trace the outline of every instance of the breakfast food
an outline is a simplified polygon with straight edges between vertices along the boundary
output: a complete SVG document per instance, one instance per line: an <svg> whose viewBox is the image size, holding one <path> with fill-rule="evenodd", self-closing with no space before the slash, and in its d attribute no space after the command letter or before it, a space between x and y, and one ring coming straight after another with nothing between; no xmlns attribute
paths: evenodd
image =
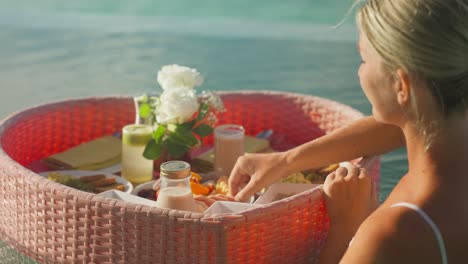
<svg viewBox="0 0 468 264"><path fill-rule="evenodd" d="M208 195L212 193L214 189L215 188L213 183L209 182L203 183L201 183L202 177L200 174L193 172L191 174L190 184L191 188L193 194L198 195Z"/></svg>
<svg viewBox="0 0 468 264"><path fill-rule="evenodd" d="M203 182L200 174L193 172L191 172L190 186L192 191L193 195L198 196L198 195L205 196L213 195L218 194L227 194L228 191L227 186L227 177L221 177L215 184L213 181L209 181ZM143 189L138 192L137 195L144 198L156 201L158 197L159 191L159 186L158 182L155 183L152 189Z"/></svg>
<svg viewBox="0 0 468 264"><path fill-rule="evenodd" d="M48 173L48 180L49 180L74 188L84 191L91 192L93 192L93 187L88 184L83 182L78 178L72 177L74 176L66 175L58 172Z"/></svg>
<svg viewBox="0 0 468 264"><path fill-rule="evenodd" d="M93 181L87 182L89 184L93 185L95 187L104 187L116 184L116 178L112 177L108 178L105 177L105 178Z"/></svg>
<svg viewBox="0 0 468 264"><path fill-rule="evenodd" d="M87 183L95 181L101 180L105 178L106 178L106 176L102 174L98 174L100 175L93 175L84 177L80 177L79 180L84 183Z"/></svg>
<svg viewBox="0 0 468 264"><path fill-rule="evenodd" d="M125 190L125 186L123 184L115 183L114 184L102 186L97 186L94 188L94 192L96 193L100 193L106 191L114 189L115 190L123 191Z"/></svg>
<svg viewBox="0 0 468 264"><path fill-rule="evenodd" d="M298 173L294 173L283 179L282 182L295 183L311 183L311 181L305 178L304 174L300 172L296 172Z"/></svg>
<svg viewBox="0 0 468 264"><path fill-rule="evenodd" d="M328 175L339 167L339 164L332 164L318 169L304 172L300 172L294 173L283 179L281 182L294 183L302 183L311 184L309 183L318 184L323 184L325 180Z"/></svg>
<svg viewBox="0 0 468 264"><path fill-rule="evenodd" d="M122 184L117 182L117 179L114 177L106 177L106 175L98 174L94 175L77 177L70 175L64 174L60 172L52 172L47 175L49 180L57 182L73 188L88 192L98 193L113 189L123 191L125 190L125 186Z"/></svg>
<svg viewBox="0 0 468 264"><path fill-rule="evenodd" d="M157 191L153 189L142 189L136 194L139 196L143 198L144 198L155 201L157 200L157 195L158 197L159 190Z"/></svg>
<svg viewBox="0 0 468 264"><path fill-rule="evenodd" d="M229 190L228 185L228 178L225 176L221 176L217 181L215 189L216 189L216 193L222 194L226 195L227 194Z"/></svg>

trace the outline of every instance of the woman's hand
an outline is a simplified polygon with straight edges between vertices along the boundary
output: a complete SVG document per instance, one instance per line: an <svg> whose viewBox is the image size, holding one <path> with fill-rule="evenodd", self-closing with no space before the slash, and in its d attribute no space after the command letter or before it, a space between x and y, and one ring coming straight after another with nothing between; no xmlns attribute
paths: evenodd
<svg viewBox="0 0 468 264"><path fill-rule="evenodd" d="M203 195L197 195L194 197L197 202L202 202L206 208L203 209L206 209L211 206L214 202L219 201L235 201L234 198L231 197L226 195L220 194L216 194L214 195L205 196Z"/></svg>
<svg viewBox="0 0 468 264"><path fill-rule="evenodd" d="M242 156L238 159L233 169L229 178L229 195L234 196L237 201L247 201L250 197L263 188L271 185L289 174L287 166L284 152L278 152L280 153L258 154L250 154Z"/></svg>
<svg viewBox="0 0 468 264"><path fill-rule="evenodd" d="M365 169L362 169L350 163L347 163L328 175L324 184L324 195L330 221L330 227L325 245L320 255L319 263L338 263L348 248L349 244L361 223L365 220L376 207L377 203L376 195L373 196L371 180Z"/></svg>
<svg viewBox="0 0 468 264"><path fill-rule="evenodd" d="M371 179L366 170L358 167L350 163L346 163L346 165L339 167L336 171L329 174L326 179L324 185L325 199L330 220L330 224L331 228L338 228L351 239L354 234L362 222L374 211L378 204L376 193L372 191L372 184Z"/></svg>

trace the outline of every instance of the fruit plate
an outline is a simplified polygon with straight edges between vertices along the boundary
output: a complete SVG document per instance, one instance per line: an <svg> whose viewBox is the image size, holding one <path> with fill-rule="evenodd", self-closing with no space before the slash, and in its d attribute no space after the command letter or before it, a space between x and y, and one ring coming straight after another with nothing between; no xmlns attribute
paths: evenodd
<svg viewBox="0 0 468 264"><path fill-rule="evenodd" d="M39 175L46 177L51 173L59 173L64 175L68 175L74 178L89 177L89 176L98 175L103 175L107 178L114 178L116 179L116 183L121 184L125 186L124 192L128 193L132 193L133 187L133 186L130 182L119 176L113 174L100 172L101 171L95 171L75 170L60 170L56 171L48 171L39 173Z"/></svg>

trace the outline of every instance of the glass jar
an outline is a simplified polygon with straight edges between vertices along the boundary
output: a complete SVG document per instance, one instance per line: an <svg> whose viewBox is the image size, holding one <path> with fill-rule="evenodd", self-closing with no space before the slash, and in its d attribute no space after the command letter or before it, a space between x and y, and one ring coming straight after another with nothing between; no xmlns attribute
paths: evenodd
<svg viewBox="0 0 468 264"><path fill-rule="evenodd" d="M190 184L191 174L191 168L189 163L182 161L174 160L176 161L167 161L160 165L160 189L157 200L157 206L161 208L175 209L178 210L197 212L196 204L192 193Z"/></svg>
<svg viewBox="0 0 468 264"><path fill-rule="evenodd" d="M135 124L151 125L155 124L154 115L148 115L147 117L143 118L140 114L140 107L144 104L154 104L154 102L157 98L157 95L153 94L147 94L149 95L136 96L134 97L135 115Z"/></svg>

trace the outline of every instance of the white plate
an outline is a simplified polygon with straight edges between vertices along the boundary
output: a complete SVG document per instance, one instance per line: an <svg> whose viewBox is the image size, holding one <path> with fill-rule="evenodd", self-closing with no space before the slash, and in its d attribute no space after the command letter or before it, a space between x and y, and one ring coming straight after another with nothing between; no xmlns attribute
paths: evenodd
<svg viewBox="0 0 468 264"><path fill-rule="evenodd" d="M98 172L107 173L111 174L115 174L121 172L122 169L121 164L122 163L117 163L119 164L116 164L112 166L105 168L97 170L95 171Z"/></svg>
<svg viewBox="0 0 468 264"><path fill-rule="evenodd" d="M42 172L38 174L45 177L47 177L49 173L53 173L56 172L78 178L78 177L89 176L93 175L102 174L106 176L106 178L112 178L110 177L116 178L116 182L125 186L125 188L124 192L128 193L132 193L133 187L133 185L122 177L108 173L106 173L98 171L94 171L74 170L61 170L57 171L52 171Z"/></svg>

